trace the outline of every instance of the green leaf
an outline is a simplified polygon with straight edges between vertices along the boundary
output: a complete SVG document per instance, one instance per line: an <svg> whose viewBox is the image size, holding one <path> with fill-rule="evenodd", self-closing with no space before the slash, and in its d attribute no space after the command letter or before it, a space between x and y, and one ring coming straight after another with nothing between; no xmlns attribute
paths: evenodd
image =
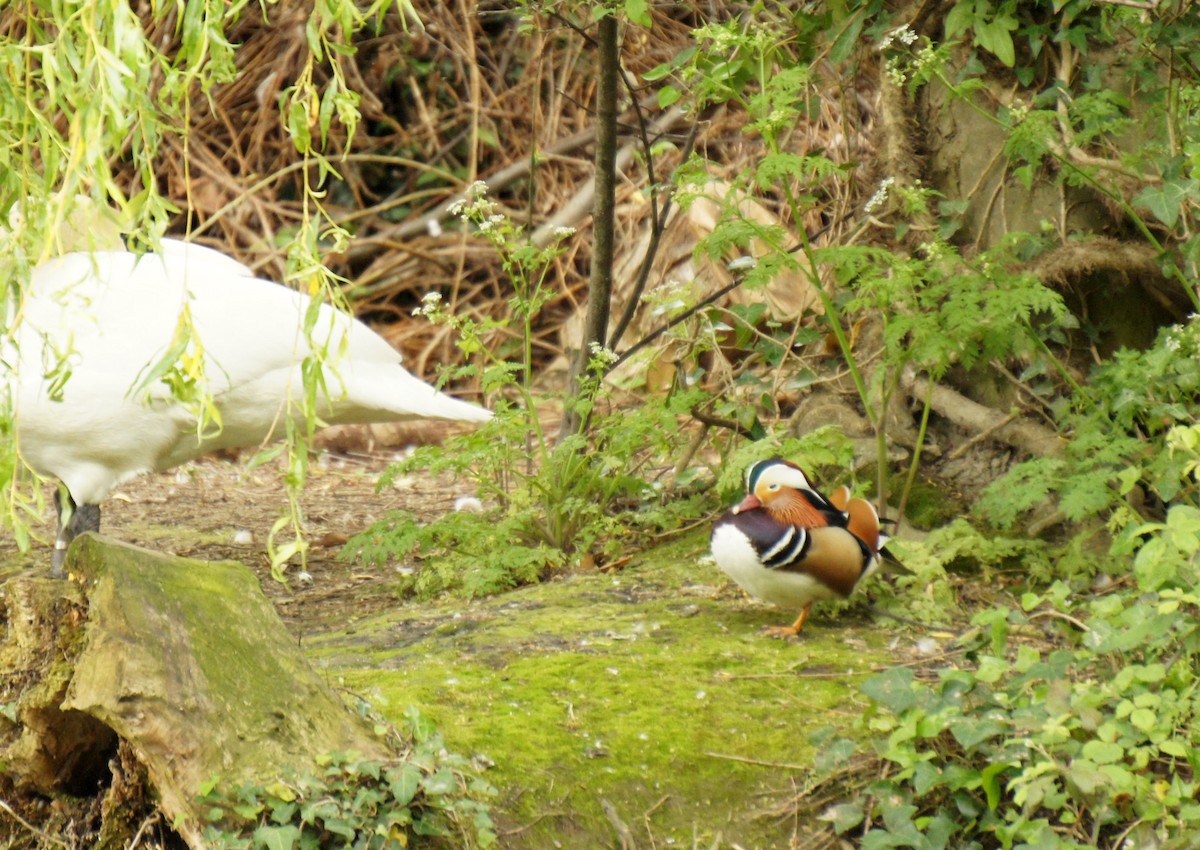
<svg viewBox="0 0 1200 850"><path fill-rule="evenodd" d="M946 39L951 39L968 30L973 24L975 20L975 0L959 0L947 14L943 25Z"/></svg>
<svg viewBox="0 0 1200 850"><path fill-rule="evenodd" d="M1157 716L1152 710L1145 708L1137 708L1130 715L1130 721L1135 727L1144 732L1150 732L1157 726Z"/></svg>
<svg viewBox="0 0 1200 850"><path fill-rule="evenodd" d="M674 86L667 85L659 89L657 97L659 107L664 108L668 107L679 101L683 94Z"/></svg>
<svg viewBox="0 0 1200 850"><path fill-rule="evenodd" d="M976 41L979 45L992 53L1007 67L1012 67L1015 63L1015 50L1011 32L1007 22L1000 18L990 22L976 25L975 30Z"/></svg>
<svg viewBox="0 0 1200 850"><path fill-rule="evenodd" d="M1086 759L1075 759L1067 771L1067 779L1080 793L1090 796L1108 780L1095 763Z"/></svg>
<svg viewBox="0 0 1200 850"><path fill-rule="evenodd" d="M625 0L625 9L626 15L630 21L642 27L649 29L652 27L652 19L648 9L648 0Z"/></svg>
<svg viewBox="0 0 1200 850"><path fill-rule="evenodd" d="M1098 765L1110 764L1122 760L1125 755L1124 748L1118 744L1095 740L1086 742L1081 750L1084 758Z"/></svg>
<svg viewBox="0 0 1200 850"><path fill-rule="evenodd" d="M950 731L956 741L968 751L975 749L979 744L988 739L1002 734L1010 727L994 719L981 718L971 718L960 718L952 722L950 726Z"/></svg>
<svg viewBox="0 0 1200 850"><path fill-rule="evenodd" d="M993 684L1009 671L1010 665L1002 659L991 656L984 656L980 659L978 669L975 674L977 679L988 684Z"/></svg>
<svg viewBox="0 0 1200 850"><path fill-rule="evenodd" d="M834 63L843 63L851 57L858 44L865 20L865 15L862 9L858 9L853 13L853 17L848 24L843 25L830 51L830 57Z"/></svg>
<svg viewBox="0 0 1200 850"><path fill-rule="evenodd" d="M908 667L897 667L886 671L867 680L860 688L863 694L884 706L897 715L917 705L917 699L913 689L913 673Z"/></svg>
<svg viewBox="0 0 1200 850"><path fill-rule="evenodd" d="M990 810L995 811L999 805L1002 791L1001 780L1001 773L1016 765L1000 762L988 765L980 774L981 784L985 792Z"/></svg>
<svg viewBox="0 0 1200 850"><path fill-rule="evenodd" d="M293 825L284 825L282 826L261 826L256 829L253 835L253 839L255 848L265 848L265 850L292 850L298 843L300 836L300 829Z"/></svg>
<svg viewBox="0 0 1200 850"><path fill-rule="evenodd" d="M674 72L677 66L675 61L663 63L642 73L642 80L649 82L654 82L667 77Z"/></svg>
<svg viewBox="0 0 1200 850"><path fill-rule="evenodd" d="M449 769L441 769L432 775L426 778L424 782L424 790L427 795L444 795L449 794L455 791L457 787L457 783L453 774Z"/></svg>
<svg viewBox="0 0 1200 850"><path fill-rule="evenodd" d="M857 802L852 802L834 805L828 808L819 816L820 820L830 823L836 834L840 835L857 826L863 822L865 816L862 804Z"/></svg>
<svg viewBox="0 0 1200 850"><path fill-rule="evenodd" d="M1167 755L1179 758L1187 758L1191 752L1191 748L1185 744L1176 739L1172 738L1161 742L1158 746L1159 750Z"/></svg>
<svg viewBox="0 0 1200 850"><path fill-rule="evenodd" d="M1174 227L1178 220L1185 201L1196 189L1196 181L1165 181L1159 186L1146 186L1134 199L1134 203L1147 208L1161 222L1169 227Z"/></svg>
<svg viewBox="0 0 1200 850"><path fill-rule="evenodd" d="M394 803L400 806L407 806L414 798L420 786L423 774L419 767L411 763L406 763L390 777L390 788Z"/></svg>

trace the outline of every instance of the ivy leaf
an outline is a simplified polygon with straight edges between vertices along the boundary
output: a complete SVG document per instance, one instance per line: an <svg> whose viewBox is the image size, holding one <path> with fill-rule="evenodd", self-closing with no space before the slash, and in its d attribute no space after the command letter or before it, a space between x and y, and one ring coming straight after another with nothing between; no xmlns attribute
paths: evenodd
<svg viewBox="0 0 1200 850"><path fill-rule="evenodd" d="M300 829L292 824L282 826L261 826L256 829L253 837L254 847L269 850L292 850L298 843L300 836Z"/></svg>
<svg viewBox="0 0 1200 850"><path fill-rule="evenodd" d="M954 721L950 727L951 733L957 742L968 752L973 750L981 743L990 738L1003 734L1008 727L1004 724L995 720L964 717Z"/></svg>
<svg viewBox="0 0 1200 850"><path fill-rule="evenodd" d="M1015 50L1008 19L998 18L990 22L976 24L975 31L976 41L979 45L995 55L1005 66L1011 68L1015 63Z"/></svg>
<svg viewBox="0 0 1200 850"><path fill-rule="evenodd" d="M832 826L836 834L840 835L857 826L864 820L864 810L862 804L857 802L850 802L835 805L828 808L820 815L819 819L828 823Z"/></svg>
<svg viewBox="0 0 1200 850"><path fill-rule="evenodd" d="M1168 227L1175 227L1186 198L1196 192L1196 180L1186 181L1164 181L1161 186L1148 186L1135 197L1134 203L1148 208L1157 219Z"/></svg>
<svg viewBox="0 0 1200 850"><path fill-rule="evenodd" d="M961 0L947 14L943 25L946 39L951 39L970 28L974 20L974 3Z"/></svg>
<svg viewBox="0 0 1200 850"><path fill-rule="evenodd" d="M907 668L892 668L867 680L861 687L862 693L898 715L917 705L917 698L913 690L913 672Z"/></svg>
<svg viewBox="0 0 1200 850"><path fill-rule="evenodd" d="M999 805L1001 794L1001 774L1014 765L999 761L988 766L980 773L981 784L985 792L990 810L995 811Z"/></svg>

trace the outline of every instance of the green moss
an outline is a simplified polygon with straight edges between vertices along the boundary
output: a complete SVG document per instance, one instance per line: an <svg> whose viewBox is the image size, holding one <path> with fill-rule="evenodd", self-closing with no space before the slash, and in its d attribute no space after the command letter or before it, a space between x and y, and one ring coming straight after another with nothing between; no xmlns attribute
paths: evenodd
<svg viewBox="0 0 1200 850"><path fill-rule="evenodd" d="M621 573L580 575L481 601L414 605L356 625L354 635L331 635L307 645L313 657L395 720L413 703L435 718L451 749L495 763L487 777L503 791L495 814L515 832L508 843L516 847L608 846L615 830L601 805L606 800L635 834L690 847L695 835L708 847L718 832L725 841L763 848L788 845L792 826L761 815L790 794L799 769L813 758L810 734L832 724L846 730L863 704L855 686L874 665L887 663L886 634L814 616L800 641L788 643L759 636L762 626L790 621L792 613L749 602L731 590L714 566L697 563L707 542L694 537L649 555Z"/></svg>
<svg viewBox="0 0 1200 850"><path fill-rule="evenodd" d="M958 498L929 480L918 478L914 483L906 507L906 519L914 526L921 529L931 529L943 526L969 513L969 508ZM902 480L898 486L904 486Z"/></svg>

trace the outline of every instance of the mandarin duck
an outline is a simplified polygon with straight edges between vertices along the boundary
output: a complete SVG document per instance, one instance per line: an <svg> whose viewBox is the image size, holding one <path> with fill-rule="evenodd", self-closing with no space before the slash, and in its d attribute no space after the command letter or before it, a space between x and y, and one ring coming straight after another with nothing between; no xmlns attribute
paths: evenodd
<svg viewBox="0 0 1200 850"><path fill-rule="evenodd" d="M798 635L814 602L833 597L848 598L857 583L879 565L887 538L880 531L879 515L868 501L851 497L849 489L842 485L828 498L815 488L801 468L779 457L753 463L746 472L746 498L715 522L710 546L717 565L745 591L756 598L784 607L801 609L792 626L767 627L765 633L779 638Z"/></svg>
<svg viewBox="0 0 1200 850"><path fill-rule="evenodd" d="M249 268L213 249L166 238L157 251L140 255L122 249L67 253L34 267L20 311L9 317L9 333L0 342L0 389L13 401L18 451L35 473L61 481L57 502L59 517L51 574L60 577L66 547L79 532L99 530L100 504L113 487L143 472L167 470L212 450L259 445L286 433L285 418L305 421L296 401L305 398L304 371L316 373L316 412L322 424L364 423L427 418L483 422L493 415L482 407L447 396L403 369L398 351L363 323L326 304L317 305L306 295L254 276ZM167 384L172 372L179 379L190 362L193 404L180 400ZM196 399L210 398L217 413L201 428Z"/></svg>

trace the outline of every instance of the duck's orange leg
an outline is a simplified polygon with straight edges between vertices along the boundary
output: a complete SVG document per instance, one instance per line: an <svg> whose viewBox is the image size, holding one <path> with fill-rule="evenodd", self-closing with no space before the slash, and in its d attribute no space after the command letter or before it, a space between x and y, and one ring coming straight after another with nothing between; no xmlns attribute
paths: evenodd
<svg viewBox="0 0 1200 850"><path fill-rule="evenodd" d="M763 634L771 637L782 638L788 638L798 636L807 618L812 603L804 607L795 621L791 626L776 626L768 627L763 630Z"/></svg>

